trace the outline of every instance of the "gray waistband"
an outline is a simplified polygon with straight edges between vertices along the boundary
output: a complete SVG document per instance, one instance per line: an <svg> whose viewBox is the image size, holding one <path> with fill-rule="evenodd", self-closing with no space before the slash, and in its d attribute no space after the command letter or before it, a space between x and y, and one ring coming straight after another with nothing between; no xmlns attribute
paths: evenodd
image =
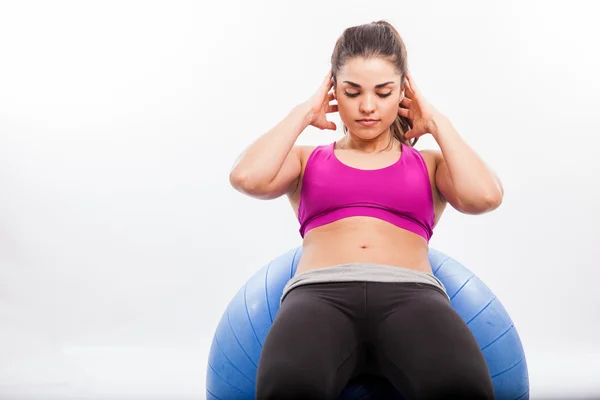
<svg viewBox="0 0 600 400"><path fill-rule="evenodd" d="M359 281L382 282L413 282L433 285L439 288L446 294L446 289L440 280L434 276L434 275L401 267L367 263L349 263L311 270L303 273L297 274L288 281L284 288L280 301L293 289L299 286L316 283L339 282Z"/></svg>

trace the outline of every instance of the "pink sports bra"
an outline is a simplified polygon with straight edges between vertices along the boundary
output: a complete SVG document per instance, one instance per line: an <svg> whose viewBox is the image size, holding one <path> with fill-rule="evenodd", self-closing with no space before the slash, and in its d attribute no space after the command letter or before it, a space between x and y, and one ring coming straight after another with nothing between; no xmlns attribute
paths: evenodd
<svg viewBox="0 0 600 400"><path fill-rule="evenodd" d="M351 216L367 216L380 219L422 236L428 243L433 233L434 210L431 186L425 162L418 150L401 143L401 156L397 162L384 168L373 170L364 170L355 168L342 163L334 153L335 142L327 145L317 146L308 158L303 178L298 211L298 217L300 224L300 234L303 238L307 232L314 228Z"/></svg>

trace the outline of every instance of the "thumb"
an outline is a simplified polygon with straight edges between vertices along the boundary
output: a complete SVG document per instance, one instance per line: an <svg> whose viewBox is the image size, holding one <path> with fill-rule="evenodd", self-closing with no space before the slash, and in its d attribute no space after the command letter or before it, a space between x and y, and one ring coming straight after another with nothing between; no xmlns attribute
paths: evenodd
<svg viewBox="0 0 600 400"><path fill-rule="evenodd" d="M412 133L413 133L412 129L408 131L404 134L405 139L409 140L412 139Z"/></svg>
<svg viewBox="0 0 600 400"><path fill-rule="evenodd" d="M330 121L329 121L326 128L334 131L337 130L337 127L335 123Z"/></svg>

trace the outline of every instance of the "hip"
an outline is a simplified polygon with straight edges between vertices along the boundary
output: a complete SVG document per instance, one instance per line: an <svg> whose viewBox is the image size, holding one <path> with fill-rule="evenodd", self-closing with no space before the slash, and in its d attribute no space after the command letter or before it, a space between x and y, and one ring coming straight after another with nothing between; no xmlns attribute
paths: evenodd
<svg viewBox="0 0 600 400"><path fill-rule="evenodd" d="M296 288L309 285L349 282L361 282L384 283L401 285L402 284L410 284L436 290L441 293L449 300L446 290L442 282L431 273L419 271L408 268L372 263L361 263L355 262L308 270L303 272L296 273L287 283L284 288L280 301L282 302L288 293ZM392 290L396 290L395 286L385 285L391 287ZM337 285L335 290L339 289L339 285Z"/></svg>

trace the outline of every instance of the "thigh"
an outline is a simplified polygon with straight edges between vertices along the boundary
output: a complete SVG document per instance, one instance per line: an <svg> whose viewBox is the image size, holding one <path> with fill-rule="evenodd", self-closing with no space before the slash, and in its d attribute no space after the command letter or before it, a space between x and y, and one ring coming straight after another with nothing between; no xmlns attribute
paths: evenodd
<svg viewBox="0 0 600 400"><path fill-rule="evenodd" d="M259 362L257 376L257 398L288 398L284 393L294 392L296 396L309 396L309 398L331 398L343 389L351 377L362 355L360 324L357 320L362 317L357 300L365 297L356 295L361 288L356 284L340 283L329 283L301 286L293 289L285 298L267 335Z"/></svg>
<svg viewBox="0 0 600 400"><path fill-rule="evenodd" d="M382 284L377 286L377 295L372 303L376 306L370 315L374 320L372 327L371 336L378 364L384 374L408 399L461 398L488 399L493 397L493 387L485 359L475 339L467 325L451 306L446 296L435 288L417 284ZM372 297L369 290L369 302Z"/></svg>

